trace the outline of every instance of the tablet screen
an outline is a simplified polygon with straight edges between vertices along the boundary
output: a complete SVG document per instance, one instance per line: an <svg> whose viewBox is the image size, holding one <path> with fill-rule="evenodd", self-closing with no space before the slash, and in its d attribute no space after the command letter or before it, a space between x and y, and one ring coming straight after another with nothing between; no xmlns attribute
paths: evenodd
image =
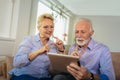
<svg viewBox="0 0 120 80"><path fill-rule="evenodd" d="M79 57L75 56L67 55L54 53L48 53L48 56L50 60L50 65L51 63L52 68L54 71L63 72L67 72L67 68L66 70L67 65L68 65L72 62L76 63L77 65L79 61Z"/></svg>

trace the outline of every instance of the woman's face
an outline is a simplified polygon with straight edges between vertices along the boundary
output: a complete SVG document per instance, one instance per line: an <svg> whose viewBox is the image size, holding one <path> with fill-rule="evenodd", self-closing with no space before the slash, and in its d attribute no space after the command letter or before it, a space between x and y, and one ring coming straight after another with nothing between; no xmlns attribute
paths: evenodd
<svg viewBox="0 0 120 80"><path fill-rule="evenodd" d="M52 20L50 19L44 19L39 26L38 29L40 33L40 37L49 38L51 38L49 37L53 34L54 28L54 24Z"/></svg>

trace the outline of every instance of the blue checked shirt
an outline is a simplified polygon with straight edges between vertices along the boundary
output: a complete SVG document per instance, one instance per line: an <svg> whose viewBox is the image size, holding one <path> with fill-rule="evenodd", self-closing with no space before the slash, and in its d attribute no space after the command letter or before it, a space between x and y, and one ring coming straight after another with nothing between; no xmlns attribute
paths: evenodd
<svg viewBox="0 0 120 80"><path fill-rule="evenodd" d="M8 73L12 75L13 75L13 74L17 76L25 74L27 75L31 75L31 76L39 78L44 77L50 77L50 75L48 71L49 66L50 62L48 56L47 56L45 52L45 54L41 54L37 56L34 60L30 61L28 59L28 54L29 54L34 51L39 49L44 46L42 44L42 43L40 39L39 34L38 34L34 36L30 36L26 37L20 45L18 51L14 57L14 63L13 61L14 68ZM49 52L57 53L57 48L53 45L50 46L50 50ZM48 44L53 42L50 40L49 39ZM23 63L25 65L18 66Z"/></svg>
<svg viewBox="0 0 120 80"><path fill-rule="evenodd" d="M94 74L96 74L100 76L101 80L108 80L108 79L111 80L115 80L115 76L112 62L111 58L111 54L109 48L106 46L100 43L95 41L92 39L91 40L87 48L86 49L85 53L83 54L79 60L81 65L87 68L87 70L93 73ZM69 50L69 54L68 52L69 55L75 48L75 44L71 46ZM78 52L80 53L81 49L79 46ZM108 78L105 79L104 76Z"/></svg>

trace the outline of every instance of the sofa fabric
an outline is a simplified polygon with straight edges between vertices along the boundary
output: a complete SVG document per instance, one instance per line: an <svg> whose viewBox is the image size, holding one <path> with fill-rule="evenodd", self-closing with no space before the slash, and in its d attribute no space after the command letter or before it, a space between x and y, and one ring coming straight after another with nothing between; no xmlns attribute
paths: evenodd
<svg viewBox="0 0 120 80"><path fill-rule="evenodd" d="M9 76L8 71L12 69L13 68L12 64L13 66L13 57L11 56L6 56L5 60L2 61L0 65L0 72L1 70L0 80L10 80L10 74Z"/></svg>
<svg viewBox="0 0 120 80"><path fill-rule="evenodd" d="M112 52L112 60L115 73L116 79L116 80L120 80L120 52Z"/></svg>
<svg viewBox="0 0 120 80"><path fill-rule="evenodd" d="M13 57L10 56L6 56L6 59L5 62L2 63L4 66L2 66L2 69L0 69L0 70L4 71L4 76L0 76L0 80L9 80L10 79L10 77L8 73L9 70L11 70L13 66L12 66L13 65ZM120 52L112 52L112 62L113 62L113 67L114 67L115 75L116 76L116 80L120 80L120 68L119 67L120 67ZM4 69L4 70L1 70ZM1 65L1 64L0 65ZM0 68L1 68L1 67ZM4 67L4 68L3 68Z"/></svg>

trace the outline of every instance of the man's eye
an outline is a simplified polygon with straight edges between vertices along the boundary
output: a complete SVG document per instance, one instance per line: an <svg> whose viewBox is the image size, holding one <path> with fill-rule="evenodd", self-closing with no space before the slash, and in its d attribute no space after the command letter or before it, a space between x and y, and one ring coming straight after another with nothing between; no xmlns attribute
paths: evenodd
<svg viewBox="0 0 120 80"><path fill-rule="evenodd" d="M78 33L78 31L75 31L75 33Z"/></svg>
<svg viewBox="0 0 120 80"><path fill-rule="evenodd" d="M85 33L85 31L81 31L81 33Z"/></svg>

